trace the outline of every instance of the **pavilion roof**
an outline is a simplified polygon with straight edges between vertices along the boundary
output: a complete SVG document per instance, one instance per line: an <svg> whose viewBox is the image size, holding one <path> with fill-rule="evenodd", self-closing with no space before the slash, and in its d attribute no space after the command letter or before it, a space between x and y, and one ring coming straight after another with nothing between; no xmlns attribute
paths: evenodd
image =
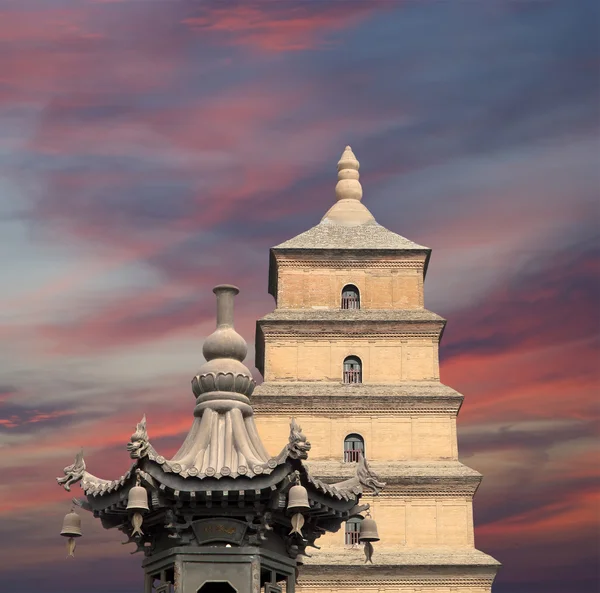
<svg viewBox="0 0 600 593"><path fill-rule="evenodd" d="M204 341L203 351L206 361L192 381L196 402L192 426L178 452L170 460L160 454L151 443L148 434L146 416L139 422L127 446L133 464L125 474L114 480L102 479L88 472L81 452L76 456L75 463L63 469L65 476L56 480L67 489L79 480L93 510L108 508L120 512L128 492L140 476L153 488L192 498L197 494L238 492L274 488L293 472L317 495L332 501L356 502L364 486L376 490L383 486L370 471L364 459L358 464L356 476L338 484L329 485L311 476L303 461L307 458L310 444L295 420L291 418L289 440L276 457L268 454L258 434L249 397L255 386L251 373L243 363L247 350L246 341L233 329L233 298L238 291L234 286L222 285L213 289L217 296L217 330Z"/></svg>

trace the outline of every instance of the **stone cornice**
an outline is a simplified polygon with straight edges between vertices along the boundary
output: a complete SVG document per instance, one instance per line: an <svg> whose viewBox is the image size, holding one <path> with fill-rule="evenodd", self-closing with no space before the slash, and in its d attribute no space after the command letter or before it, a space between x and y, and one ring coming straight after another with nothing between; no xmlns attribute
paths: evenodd
<svg viewBox="0 0 600 593"><path fill-rule="evenodd" d="M396 259L369 258L357 259L311 259L306 257L298 258L277 258L277 264L279 268L310 270L316 268L339 269L390 269L394 270L403 269L410 269L418 271L422 271L424 264L424 258L418 258L414 256L410 258Z"/></svg>
<svg viewBox="0 0 600 593"><path fill-rule="evenodd" d="M474 548L453 549L443 548L414 548L406 546L392 547L377 545L373 559L373 565L364 566L364 556L362 548L331 548L314 553L314 557L305 559L301 574L305 575L307 581L318 574L320 578L332 577L342 571L352 571L356 569L364 571L360 578L365 581L392 578L409 579L433 577L450 579L481 578L494 575L500 563L492 557Z"/></svg>
<svg viewBox="0 0 600 593"><path fill-rule="evenodd" d="M255 412L259 414L280 414L286 416L309 414L318 414L348 416L357 414L401 416L424 415L457 415L463 400L463 395L449 387L438 382L409 382L393 384L371 384L367 383L350 385L339 382L266 382L257 387L251 399Z"/></svg>
<svg viewBox="0 0 600 593"><path fill-rule="evenodd" d="M309 334L318 336L333 333L337 339L347 336L353 340L367 334L372 339L394 336L402 337L423 336L434 339L438 339L445 322L441 320L406 320L366 319L362 320L329 318L311 319L308 315L304 317L299 315L296 319L285 318L273 319L262 319L257 322L265 337L283 333L291 333L303 337Z"/></svg>
<svg viewBox="0 0 600 593"><path fill-rule="evenodd" d="M419 497L437 498L441 497L448 498L473 497L482 479L481 474L457 461L436 461L426 462L404 461L388 461L384 462L370 461L369 465L372 470L386 485L377 498L400 499ZM324 461L316 460L308 463L311 473L320 479L330 483L340 482L347 479L353 475L355 464L336 461Z"/></svg>
<svg viewBox="0 0 600 593"><path fill-rule="evenodd" d="M310 260L311 262L328 261L334 262L339 261L346 262L350 267L354 262L366 260L392 262L402 260L425 261L431 252L430 248L419 246L412 248L361 248L343 249L311 247L300 247L288 248L275 246L269 251L276 257L278 263L283 260L292 261Z"/></svg>
<svg viewBox="0 0 600 593"><path fill-rule="evenodd" d="M280 414L287 417L295 415L312 415L316 414L332 416L378 415L395 416L448 415L457 416L462 402L462 396L450 397L410 396L401 397L397 396L370 396L360 397L350 400L343 396L303 396L299 393L293 396L259 395L253 396L252 402L255 413L260 414Z"/></svg>
<svg viewBox="0 0 600 593"><path fill-rule="evenodd" d="M315 309L311 308L295 309L279 308L264 316L260 321L261 325L288 322L300 322L304 324L314 322L334 324L343 323L350 323L354 324L362 322L372 324L388 332L391 325L395 328L404 324L412 328L418 323L418 327L429 328L433 321L435 324L444 323L446 319L427 309L341 309L337 308L325 309Z"/></svg>
<svg viewBox="0 0 600 593"><path fill-rule="evenodd" d="M342 331L320 331L318 330L310 331L311 329L304 326L299 331L292 328L281 328L276 331L270 332L265 336L272 340L309 340L313 341L318 340L335 340L346 339L354 341L368 341L387 340L400 341L419 340L439 344L440 332L393 332L379 333L363 331L358 330L356 334ZM257 368L263 368L257 364Z"/></svg>
<svg viewBox="0 0 600 593"><path fill-rule="evenodd" d="M359 570L348 570L349 566L343 566L337 575L335 571L324 571L315 566L307 570L303 568L298 585L303 590L339 590L371 591L378 593L383 589L400 592L405 590L409 593L413 593L415 587L425 587L429 590L446 589L452 586L452 591L459 593L465 588L469 591L476 589L489 589L492 585L497 569L493 569L493 574L477 577L464 577L460 576L440 578L430 576L416 577L411 578L400 576L402 571L398 570L400 579L391 575L387 578L374 578L372 574L366 574L362 565ZM404 568L402 564L397 569ZM382 568L377 564L377 568ZM319 578L322 573L323 577Z"/></svg>
<svg viewBox="0 0 600 593"><path fill-rule="evenodd" d="M405 479L412 483L422 482L426 483L432 480L455 479L469 479L481 480L481 474L458 461L369 461L369 466L375 474L382 478L389 479L393 477ZM311 473L318 477L328 475L344 480L354 476L356 464L332 460L315 460L306 463Z"/></svg>
<svg viewBox="0 0 600 593"><path fill-rule="evenodd" d="M268 381L256 386L252 400L257 396L314 396L373 397L377 396L382 397L396 396L405 397L430 397L458 398L462 401L463 395L452 388L438 381L404 381L396 383L373 383L347 384L340 382L312 381Z"/></svg>

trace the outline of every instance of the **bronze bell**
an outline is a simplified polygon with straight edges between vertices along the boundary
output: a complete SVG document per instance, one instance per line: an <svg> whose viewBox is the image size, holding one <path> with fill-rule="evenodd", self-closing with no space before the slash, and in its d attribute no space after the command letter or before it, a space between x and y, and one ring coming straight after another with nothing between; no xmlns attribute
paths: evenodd
<svg viewBox="0 0 600 593"><path fill-rule="evenodd" d="M81 525L81 519L79 515L73 511L72 511L65 515L63 522L63 526L60 535L71 538L72 537L78 537L82 536Z"/></svg>
<svg viewBox="0 0 600 593"><path fill-rule="evenodd" d="M360 527L359 542L368 542L379 541L380 539L378 535L376 522L371 518L367 517L360 523Z"/></svg>
<svg viewBox="0 0 600 593"><path fill-rule="evenodd" d="M129 492L128 499L127 510L138 511L149 511L148 499L148 495L146 489L142 486L136 484Z"/></svg>
<svg viewBox="0 0 600 593"><path fill-rule="evenodd" d="M307 491L305 487L301 485L295 485L289 490L287 510L294 510L298 512L304 510L309 510L310 508Z"/></svg>

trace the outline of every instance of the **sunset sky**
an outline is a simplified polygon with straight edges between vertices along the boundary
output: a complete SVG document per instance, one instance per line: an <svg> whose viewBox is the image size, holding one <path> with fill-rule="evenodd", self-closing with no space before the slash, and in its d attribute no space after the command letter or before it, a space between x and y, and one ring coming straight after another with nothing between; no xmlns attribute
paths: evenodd
<svg viewBox="0 0 600 593"><path fill-rule="evenodd" d="M131 556L120 532L106 531L85 512L75 560L66 558L60 527L71 497L54 482L82 445L89 470L102 477L118 478L131 464L125 446L144 412L154 444L165 456L174 452L191 424L193 402L189 381L202 362L202 339L214 329L214 284L238 284L236 327L249 342L252 369L255 320L275 307L267 291L268 249L316 224L334 201L337 160L348 143L360 161L365 204L385 227L433 250L425 287L427 307L449 319L441 349L442 381L466 395L459 417L460 460L485 475L475 501L476 545L502 562L495 593L588 593L596 590L598 544L599 324L599 10L596 1L410 1L183 2L167 0L0 0L0 303L0 590L15 593L131 593L141 588L141 555Z"/></svg>

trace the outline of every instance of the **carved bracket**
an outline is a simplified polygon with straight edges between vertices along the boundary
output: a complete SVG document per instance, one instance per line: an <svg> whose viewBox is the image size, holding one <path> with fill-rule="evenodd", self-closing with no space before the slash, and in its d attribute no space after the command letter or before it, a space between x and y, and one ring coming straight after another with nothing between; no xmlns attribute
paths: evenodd
<svg viewBox="0 0 600 593"><path fill-rule="evenodd" d="M255 532L247 538L250 545L259 545L267 539L266 532L273 530L272 523L273 518L271 512L265 512L260 516L260 520L256 522L256 516L252 514L248 514L245 516L249 529Z"/></svg>

